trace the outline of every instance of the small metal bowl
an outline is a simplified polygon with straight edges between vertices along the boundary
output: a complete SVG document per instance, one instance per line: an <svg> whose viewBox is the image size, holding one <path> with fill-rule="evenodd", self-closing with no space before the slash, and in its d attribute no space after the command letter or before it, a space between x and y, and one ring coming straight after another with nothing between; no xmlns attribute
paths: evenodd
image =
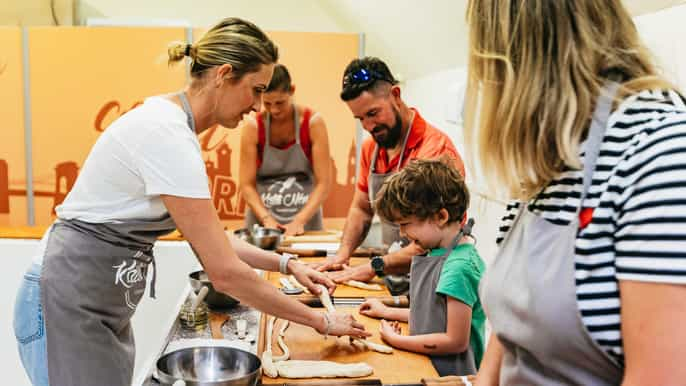
<svg viewBox="0 0 686 386"><path fill-rule="evenodd" d="M253 240L252 233L249 228L242 228L234 231L233 233L235 237L251 244L253 244Z"/></svg>
<svg viewBox="0 0 686 386"><path fill-rule="evenodd" d="M279 245L282 239L283 231L279 229L269 228L264 228L260 227L255 229L252 233L253 245L254 245L262 249L271 250L275 250Z"/></svg>
<svg viewBox="0 0 686 386"><path fill-rule="evenodd" d="M257 356L246 351L231 347L215 346L217 347L194 347L182 349L168 353L159 358L156 363L157 377L162 385L172 385L179 380L184 380L187 386L257 386L261 373L261 361Z"/></svg>
<svg viewBox="0 0 686 386"><path fill-rule="evenodd" d="M189 279L191 286L196 294L198 293L203 286L208 287L208 293L204 300L210 309L224 309L233 307L237 305L239 301L223 293L216 291L210 281L206 272L201 270L202 271L196 271L189 274Z"/></svg>

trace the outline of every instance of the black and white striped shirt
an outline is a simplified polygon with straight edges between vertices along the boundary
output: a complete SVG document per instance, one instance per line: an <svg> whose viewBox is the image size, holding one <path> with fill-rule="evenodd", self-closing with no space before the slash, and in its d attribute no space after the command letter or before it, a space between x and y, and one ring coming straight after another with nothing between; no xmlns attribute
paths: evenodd
<svg viewBox="0 0 686 386"><path fill-rule="evenodd" d="M576 290L578 303L583 321L592 338L622 366L624 361L622 338L620 331L620 304L618 280L686 284L686 101L674 91L643 91L624 100L610 116L591 185L583 206L595 208L591 221L577 236L575 248ZM568 169L544 189L530 207L533 212L556 224L568 224L576 214L582 190L582 171ZM521 205L513 201L508 207L499 231L497 243L502 241Z"/></svg>

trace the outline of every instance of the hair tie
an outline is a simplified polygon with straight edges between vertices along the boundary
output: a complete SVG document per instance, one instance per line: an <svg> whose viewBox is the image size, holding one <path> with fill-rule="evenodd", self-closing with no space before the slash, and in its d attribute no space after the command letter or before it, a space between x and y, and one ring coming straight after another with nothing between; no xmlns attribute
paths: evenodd
<svg viewBox="0 0 686 386"><path fill-rule="evenodd" d="M187 44L185 48L184 56L185 54L185 56L189 56L190 57L191 50L192 46L192 44Z"/></svg>

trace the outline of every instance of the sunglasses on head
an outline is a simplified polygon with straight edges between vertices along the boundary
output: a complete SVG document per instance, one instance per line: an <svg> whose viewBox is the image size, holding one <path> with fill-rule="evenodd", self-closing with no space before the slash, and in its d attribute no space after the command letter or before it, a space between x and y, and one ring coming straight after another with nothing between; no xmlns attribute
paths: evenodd
<svg viewBox="0 0 686 386"><path fill-rule="evenodd" d="M370 84L378 80L386 81L392 84L395 83L392 79L376 71L363 68L361 68L344 76L343 81L343 87L346 87L350 85Z"/></svg>

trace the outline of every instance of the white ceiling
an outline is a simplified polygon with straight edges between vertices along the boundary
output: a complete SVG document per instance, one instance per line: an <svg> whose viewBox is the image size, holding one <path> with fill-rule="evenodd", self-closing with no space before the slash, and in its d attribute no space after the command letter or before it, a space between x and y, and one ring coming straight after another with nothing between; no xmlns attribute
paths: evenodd
<svg viewBox="0 0 686 386"><path fill-rule="evenodd" d="M319 5L338 25L343 31L350 32L364 31L366 43L366 54L382 57L401 78L410 79L434 72L465 65L467 44L467 29L465 23L465 16L467 0L428 0L420 2L416 0L320 0ZM674 5L686 3L686 0L624 0L631 13L637 15L654 12Z"/></svg>

